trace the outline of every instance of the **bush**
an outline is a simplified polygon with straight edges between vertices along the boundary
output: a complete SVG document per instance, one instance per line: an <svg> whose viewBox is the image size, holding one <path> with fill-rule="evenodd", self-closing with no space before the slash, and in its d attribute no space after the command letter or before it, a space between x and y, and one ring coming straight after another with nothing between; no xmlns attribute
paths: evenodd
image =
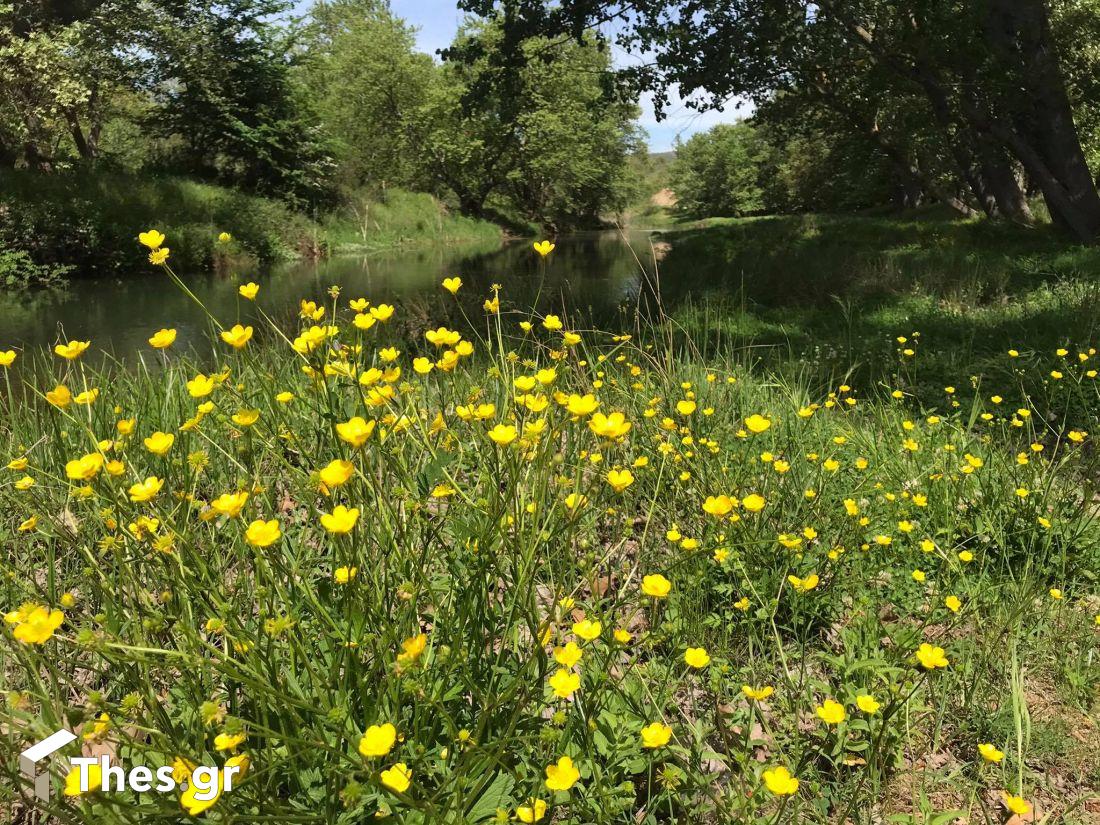
<svg viewBox="0 0 1100 825"><path fill-rule="evenodd" d="M300 248L312 246L318 230L311 222L280 203L217 186L170 177L154 178L114 173L69 172L49 174L25 171L7 173L0 181L0 245L26 253L37 264L48 267L67 266L66 273L78 277L128 274L145 266L130 253L138 233L154 225L177 239L178 249L173 251L173 259L181 269L209 268L214 260L219 232L228 231L234 236L237 251L264 262L293 257Z"/></svg>
<svg viewBox="0 0 1100 825"><path fill-rule="evenodd" d="M63 286L65 279L72 267L60 264L46 265L36 263L27 252L0 247L0 285L10 288L34 286L39 287L58 287Z"/></svg>

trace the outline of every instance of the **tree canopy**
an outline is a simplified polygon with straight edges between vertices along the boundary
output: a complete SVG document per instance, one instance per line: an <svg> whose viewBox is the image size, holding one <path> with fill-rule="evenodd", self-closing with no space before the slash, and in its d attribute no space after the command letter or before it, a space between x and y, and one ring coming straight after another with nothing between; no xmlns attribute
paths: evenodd
<svg viewBox="0 0 1100 825"><path fill-rule="evenodd" d="M580 37L593 26L614 20L617 44L653 58L623 75L634 88L654 90L659 107L673 84L683 93L703 93L706 105L722 106L741 96L764 107L781 95L790 95L805 107L830 109L841 128L871 144L904 184L967 214L981 212L1025 224L1032 220L1026 197L1029 188L1040 192L1053 220L1082 241L1100 237L1100 199L1089 163L1095 119L1096 50L1081 45L1096 42L1097 6L1093 0L991 0L981 2L913 0L731 0L715 3L696 0L632 0L628 3L582 0L554 4L540 0L462 0L463 8L481 15L499 14L505 26L504 44L520 44L528 37ZM516 45L499 56L500 71L519 71L526 58ZM468 59L459 49L453 56Z"/></svg>
<svg viewBox="0 0 1100 825"><path fill-rule="evenodd" d="M626 156L637 148L636 107L612 82L609 57L588 39L559 47L532 37L524 45L532 61L513 81L494 74L495 55L505 48L500 20L473 21L458 34L460 44L481 54L479 62L442 64L416 49L415 31L380 0L327 0L295 19L286 0L179 0L151 5L134 0L87 0L76 4L53 2L0 6L0 165L50 171L90 164L181 174L283 199L299 207L323 206L357 192L379 198L393 185L435 193L471 214L494 212L515 220L562 228L592 222L623 207L628 195Z"/></svg>

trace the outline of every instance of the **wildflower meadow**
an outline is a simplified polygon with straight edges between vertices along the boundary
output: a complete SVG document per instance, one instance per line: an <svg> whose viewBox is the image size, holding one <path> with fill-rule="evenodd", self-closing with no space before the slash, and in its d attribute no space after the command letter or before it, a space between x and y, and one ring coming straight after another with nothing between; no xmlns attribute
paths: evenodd
<svg viewBox="0 0 1100 825"><path fill-rule="evenodd" d="M176 353L176 332L147 317L149 358L121 366L95 357L96 341L60 340L52 352L0 352L6 383L0 441L0 532L4 546L1 727L12 754L64 727L78 736L63 755L106 755L122 766L170 767L178 785L169 792L106 788L100 770L55 765L51 800L38 802L7 760L0 809L21 823L33 808L56 823L570 823L1095 823L1100 752L1095 710L1100 636L1100 527L1096 520L1098 355L1087 340L1037 352L1023 339L1003 352L996 377L959 374L932 405L912 390L934 340L915 329L896 329L894 365L863 388L778 375L731 351L703 357L689 333L660 313L613 330L581 328L568 312L533 312L498 289L460 306L469 289L458 272L438 286L439 316L422 321L389 295L304 294L291 325L265 304L263 283L240 283L239 302L268 321L262 325L212 317L209 349ZM153 229L140 237L168 289L188 289L171 267L169 239ZM199 764L220 768L217 793L197 794L193 772ZM528 253L553 256L548 240Z"/></svg>

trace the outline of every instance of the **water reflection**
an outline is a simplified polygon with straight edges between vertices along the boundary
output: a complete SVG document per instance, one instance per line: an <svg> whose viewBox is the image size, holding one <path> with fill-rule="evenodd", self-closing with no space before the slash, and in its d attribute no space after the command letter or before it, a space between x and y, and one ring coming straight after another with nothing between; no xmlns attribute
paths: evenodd
<svg viewBox="0 0 1100 825"><path fill-rule="evenodd" d="M586 233L559 238L556 250L544 260L534 253L528 241L513 241L488 250L456 246L284 265L267 275L252 271L191 276L181 273L191 290L222 323L259 323L259 308L280 320L291 318L301 297L324 301L329 286L340 286L344 298L365 297L374 303L391 302L428 322L455 315L455 301L438 286L443 277L462 276L461 307L472 317L481 317L480 302L490 295L492 284L501 284L505 303L521 308L536 307L543 312L566 312L578 323L614 324L634 310L643 291L642 265L652 272L651 234L635 230L624 235L616 232ZM142 278L77 280L66 290L58 292L8 292L0 295L0 347L48 348L60 338L91 339L95 348L126 360L141 354L149 360L148 336L163 326L178 329L176 349L208 349L210 322L201 308L156 270ZM257 305L238 297L236 288L252 279L262 286Z"/></svg>

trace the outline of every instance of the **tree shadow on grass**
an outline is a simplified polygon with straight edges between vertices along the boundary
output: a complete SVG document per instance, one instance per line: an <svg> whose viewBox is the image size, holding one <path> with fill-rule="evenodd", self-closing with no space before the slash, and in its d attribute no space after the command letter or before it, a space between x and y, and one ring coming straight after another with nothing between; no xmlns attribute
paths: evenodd
<svg viewBox="0 0 1100 825"><path fill-rule="evenodd" d="M801 216L755 220L676 234L662 268L678 277L661 281L662 301L704 354L734 348L780 372L794 371L830 383L841 377L856 386L903 383L922 397L950 385L968 385L973 374L1018 384L1008 349L1039 354L1051 362L1058 347L1087 352L1100 316L1100 250L1072 245L1049 229L1021 230L986 222L927 220L906 221L824 216ZM1073 360L1074 370L1092 367Z"/></svg>

